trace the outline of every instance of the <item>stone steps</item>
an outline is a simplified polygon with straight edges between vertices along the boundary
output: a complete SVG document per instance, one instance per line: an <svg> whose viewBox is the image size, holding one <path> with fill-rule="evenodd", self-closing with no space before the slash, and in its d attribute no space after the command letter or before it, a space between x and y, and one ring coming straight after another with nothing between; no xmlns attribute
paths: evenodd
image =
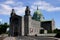
<svg viewBox="0 0 60 40"><path fill-rule="evenodd" d="M6 38L2 40L16 40L16 38L14 37L6 37Z"/></svg>
<svg viewBox="0 0 60 40"><path fill-rule="evenodd" d="M40 37L30 36L31 38L35 38L37 40L56 40L52 37Z"/></svg>
<svg viewBox="0 0 60 40"><path fill-rule="evenodd" d="M56 40L52 37L41 37L29 36L19 36L17 37L7 37L3 40Z"/></svg>
<svg viewBox="0 0 60 40"><path fill-rule="evenodd" d="M34 40L36 39L26 36L20 36L22 37L17 37L17 40Z"/></svg>

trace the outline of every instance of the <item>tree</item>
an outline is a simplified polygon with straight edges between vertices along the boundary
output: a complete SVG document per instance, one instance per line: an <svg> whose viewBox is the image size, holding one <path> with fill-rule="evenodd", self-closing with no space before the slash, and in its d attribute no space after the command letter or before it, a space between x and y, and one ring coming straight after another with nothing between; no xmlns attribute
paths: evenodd
<svg viewBox="0 0 60 40"><path fill-rule="evenodd" d="M0 34L6 33L6 29L10 26L6 23L2 24L0 26Z"/></svg>
<svg viewBox="0 0 60 40"><path fill-rule="evenodd" d="M56 34L55 37L60 38L60 32Z"/></svg>
<svg viewBox="0 0 60 40"><path fill-rule="evenodd" d="M57 29L57 27L54 31L54 33L58 33L55 35L55 37L60 38L60 29Z"/></svg>
<svg viewBox="0 0 60 40"><path fill-rule="evenodd" d="M56 28L53 32L55 33L59 33L60 30Z"/></svg>

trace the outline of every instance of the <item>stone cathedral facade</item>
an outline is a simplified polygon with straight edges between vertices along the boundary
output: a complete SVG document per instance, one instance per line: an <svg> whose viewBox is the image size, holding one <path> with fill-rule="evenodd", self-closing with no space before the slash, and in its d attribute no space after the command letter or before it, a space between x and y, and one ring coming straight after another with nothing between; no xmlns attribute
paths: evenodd
<svg viewBox="0 0 60 40"><path fill-rule="evenodd" d="M9 35L12 36L22 36L26 35L24 36L29 35L34 35L41 34L41 31L44 30L43 34L44 33L47 33L48 29L49 30L53 31L55 29L54 20L45 20L42 14L42 12L41 14L39 10L37 6L37 9L34 13L32 18L31 13L31 12L28 6L27 6L25 10L25 15L23 17L16 14L13 8L12 10L10 20L10 28L9 33L10 31Z"/></svg>

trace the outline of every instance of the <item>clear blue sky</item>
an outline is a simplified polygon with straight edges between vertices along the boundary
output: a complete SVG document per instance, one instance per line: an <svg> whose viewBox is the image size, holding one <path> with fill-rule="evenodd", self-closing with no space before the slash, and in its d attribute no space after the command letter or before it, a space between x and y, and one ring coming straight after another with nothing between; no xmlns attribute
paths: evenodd
<svg viewBox="0 0 60 40"><path fill-rule="evenodd" d="M59 28L60 30L60 0L0 0L0 21L3 23L7 22L8 23L9 23L10 13L11 13L11 9L14 8L17 15L19 15L23 16L24 15L24 11L27 5L29 6L31 11L31 15L33 15L34 11L36 11L37 6L38 6L40 11L44 16L46 20L49 20L54 19L55 20L55 24L56 28Z"/></svg>

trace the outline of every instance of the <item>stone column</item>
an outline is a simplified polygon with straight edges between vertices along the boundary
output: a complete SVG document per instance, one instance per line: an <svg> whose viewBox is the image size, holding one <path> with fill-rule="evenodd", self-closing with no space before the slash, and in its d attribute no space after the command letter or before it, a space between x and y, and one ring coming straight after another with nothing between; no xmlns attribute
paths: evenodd
<svg viewBox="0 0 60 40"><path fill-rule="evenodd" d="M44 34L47 34L47 30L44 30Z"/></svg>
<svg viewBox="0 0 60 40"><path fill-rule="evenodd" d="M24 36L24 17L22 17L22 36Z"/></svg>

